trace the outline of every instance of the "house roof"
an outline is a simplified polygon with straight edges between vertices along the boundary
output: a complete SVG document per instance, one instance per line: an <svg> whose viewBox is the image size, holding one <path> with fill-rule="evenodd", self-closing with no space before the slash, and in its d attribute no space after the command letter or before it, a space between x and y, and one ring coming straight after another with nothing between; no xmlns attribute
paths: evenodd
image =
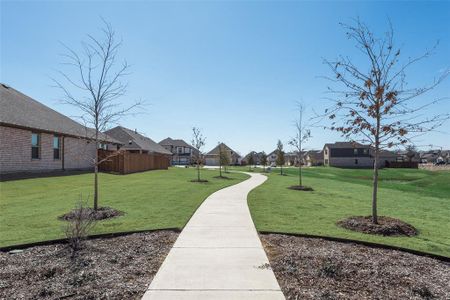
<svg viewBox="0 0 450 300"><path fill-rule="evenodd" d="M92 139L95 135L95 130L82 125L68 117L52 109L24 94L4 84L0 84L0 124L10 126L33 130L43 131L77 137ZM102 133L100 137L102 141L120 144L120 142Z"/></svg>
<svg viewBox="0 0 450 300"><path fill-rule="evenodd" d="M111 129L105 132L116 139L122 142L124 146L121 147L121 149L130 150L143 150L154 153L158 153L163 154L172 155L172 153L164 148L160 145L151 139L140 134L136 131L120 126Z"/></svg>
<svg viewBox="0 0 450 300"><path fill-rule="evenodd" d="M194 148L182 139L173 139L169 137L165 139L164 139L157 144L163 145L167 145L181 147L187 147Z"/></svg>
<svg viewBox="0 0 450 300"><path fill-rule="evenodd" d="M320 151L316 150L311 150L307 152L307 155L311 157L316 160L320 160L322 159L323 161L324 157L323 154L323 150Z"/></svg>
<svg viewBox="0 0 450 300"><path fill-rule="evenodd" d="M207 153L205 154L208 155L219 155L219 147L222 146L227 150L233 152L233 155L241 157L238 153L229 147L225 144L223 143L221 143Z"/></svg>
<svg viewBox="0 0 450 300"><path fill-rule="evenodd" d="M370 146L369 145L365 145L355 142L336 142L334 143L327 143L323 146L326 147L327 147L331 149L335 149L352 148L350 149L357 148L370 148Z"/></svg>

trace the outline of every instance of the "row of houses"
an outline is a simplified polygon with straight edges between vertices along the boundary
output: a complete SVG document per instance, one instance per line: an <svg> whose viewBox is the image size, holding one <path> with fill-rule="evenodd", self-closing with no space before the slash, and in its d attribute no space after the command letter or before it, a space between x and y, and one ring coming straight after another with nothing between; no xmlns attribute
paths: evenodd
<svg viewBox="0 0 450 300"><path fill-rule="evenodd" d="M373 167L374 161L374 155L373 150L370 146L354 142L337 142L325 144L322 150L312 150L301 153L300 158L300 164L308 166L328 166L348 168L366 168ZM388 151L382 151L379 155L378 166L381 167L400 166L399 153ZM294 152L286 152L284 156L285 165L292 166L299 164L299 155ZM278 153L276 149L267 155L267 164L273 166L277 165L276 164ZM258 153L253 151L246 156L246 162L251 154L253 157L254 164L260 164L262 153Z"/></svg>
<svg viewBox="0 0 450 300"><path fill-rule="evenodd" d="M166 138L158 143L135 130L120 126L108 130L100 134L98 148L94 141L95 131L48 107L26 95L4 84L0 84L0 175L9 174L51 171L74 170L92 170L96 153L100 153L102 158L109 157L98 167L104 170L125 173L150 169L166 169L170 165L185 165L193 163L200 152L182 139ZM229 153L232 164L241 164L241 156L225 144L221 144L204 155L203 162L209 165L219 165L219 147Z"/></svg>
<svg viewBox="0 0 450 300"><path fill-rule="evenodd" d="M92 170L95 154L102 150L102 157L107 157L109 153L117 153L100 167L100 169L122 173L152 169L165 169L170 165L188 165L194 163L200 152L182 139L165 138L158 143L138 132L121 126L115 127L100 134L99 150L94 143L95 130L82 125L5 84L0 84L0 174L40 171L71 170ZM354 168L365 168L374 166L373 151L370 146L352 142L326 143L322 150L308 151L301 154L301 164L309 166L328 166ZM379 160L379 167L399 166L403 163L450 163L450 151L435 150L416 152L407 151L399 152L382 151ZM221 143L202 156L202 160L205 165L218 166L220 161L220 151L225 151L232 165L246 164L250 154L255 164L260 164L263 152L251 152L244 158L237 152L224 143ZM297 153L289 152L285 154L285 165L298 165L299 161ZM277 151L275 150L267 155L267 165L276 165Z"/></svg>

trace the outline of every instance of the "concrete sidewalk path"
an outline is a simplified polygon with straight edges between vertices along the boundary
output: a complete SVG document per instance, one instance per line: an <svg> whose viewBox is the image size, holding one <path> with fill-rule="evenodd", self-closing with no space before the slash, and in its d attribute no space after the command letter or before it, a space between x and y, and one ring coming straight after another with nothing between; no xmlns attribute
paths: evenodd
<svg viewBox="0 0 450 300"><path fill-rule="evenodd" d="M240 183L218 191L209 196L197 210L181 233L150 285L143 298L148 299L285 299L272 270L268 267L269 263L251 218L247 203L247 195L249 191L261 184L268 178L264 175L247 173L252 177Z"/></svg>

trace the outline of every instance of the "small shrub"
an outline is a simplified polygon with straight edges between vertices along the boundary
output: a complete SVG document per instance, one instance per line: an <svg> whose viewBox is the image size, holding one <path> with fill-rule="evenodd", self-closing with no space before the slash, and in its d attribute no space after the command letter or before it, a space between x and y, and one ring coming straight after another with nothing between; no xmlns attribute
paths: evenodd
<svg viewBox="0 0 450 300"><path fill-rule="evenodd" d="M418 295L424 299L433 299L434 297L433 293L432 293L428 287L423 285L423 286L416 287L412 289L414 293Z"/></svg>
<svg viewBox="0 0 450 300"><path fill-rule="evenodd" d="M338 264L333 263L331 260L326 260L322 265L319 271L319 274L322 276L337 279L341 277L342 275L342 269L340 265Z"/></svg>
<svg viewBox="0 0 450 300"><path fill-rule="evenodd" d="M65 228L65 234L68 240L68 244L72 251L72 257L74 257L78 251L82 248L82 242L93 228L96 223L96 219L91 215L91 210L86 207L83 202L82 195L80 195L80 199L77 203L76 208L73 210L71 219L67 220L67 224Z"/></svg>

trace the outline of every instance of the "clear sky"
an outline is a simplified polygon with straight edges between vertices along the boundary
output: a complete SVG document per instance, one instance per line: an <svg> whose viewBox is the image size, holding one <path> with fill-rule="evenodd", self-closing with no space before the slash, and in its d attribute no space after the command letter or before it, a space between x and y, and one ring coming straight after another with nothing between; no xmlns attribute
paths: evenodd
<svg viewBox="0 0 450 300"><path fill-rule="evenodd" d="M1 1L1 81L68 116L76 116L81 113L74 108L59 103L60 91L52 87L50 76L55 76L62 60L59 54L63 52L60 41L74 48L89 34L98 35L101 24L100 16L110 22L124 43L119 55L132 65L127 95L120 100L126 103L140 98L149 103L143 114L122 119L120 125L137 130L157 141L167 137L182 138L190 142L192 126L200 127L207 138L207 152L221 140L243 155L251 150L271 152L279 139L286 143L294 133L295 101L302 100L310 110L322 111L326 104L324 100L327 82L319 77L331 74L322 62L323 58L333 59L340 54L357 57L357 52L338 24L359 16L365 22L378 34L384 33L389 17L395 29L397 45L402 46L403 59L420 54L440 39L440 43L435 55L411 69L409 81L412 85L429 82L445 68L450 66L450 2L397 2L341 1L287 2L273 1L194 2L102 1L98 2L76 1L21 1ZM420 145L432 144L450 148L450 123L439 133L429 134L416 142ZM314 128L308 148L320 149L324 143L341 140L338 134ZM450 97L450 77L440 87L418 101L425 101L435 96ZM434 111L450 111L450 101L438 106Z"/></svg>

